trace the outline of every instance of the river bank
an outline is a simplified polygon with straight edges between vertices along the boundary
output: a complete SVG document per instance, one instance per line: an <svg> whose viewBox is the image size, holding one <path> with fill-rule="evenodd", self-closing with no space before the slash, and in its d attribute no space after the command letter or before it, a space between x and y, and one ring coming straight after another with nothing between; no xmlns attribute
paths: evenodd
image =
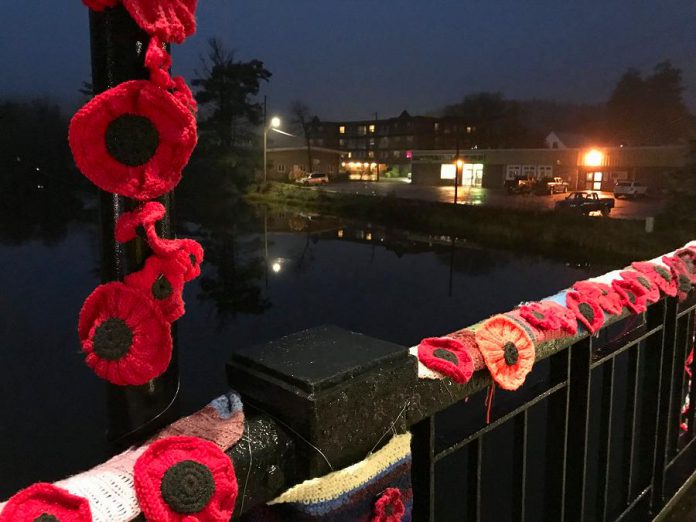
<svg viewBox="0 0 696 522"><path fill-rule="evenodd" d="M547 210L497 208L489 206L454 205L446 203L403 199L392 197L327 192L280 183L271 183L264 185L252 185L245 196L247 202L302 209L344 217L370 220L385 226L397 226L427 233L454 236L488 246L535 253L557 259L598 262L615 264L628 263L633 260L650 258L675 248L696 237L696 230L658 216L654 233L646 234L643 222L562 214Z"/></svg>

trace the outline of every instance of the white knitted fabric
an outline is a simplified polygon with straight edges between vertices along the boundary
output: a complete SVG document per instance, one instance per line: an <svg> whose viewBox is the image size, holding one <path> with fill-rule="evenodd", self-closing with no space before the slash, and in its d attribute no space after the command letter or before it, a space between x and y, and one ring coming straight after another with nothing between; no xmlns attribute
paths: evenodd
<svg viewBox="0 0 696 522"><path fill-rule="evenodd" d="M133 469L135 462L148 446L142 446L136 449L130 449L95 468L56 483L56 486L66 489L71 493L86 498L89 502L94 522L127 522L135 518L140 512L134 488Z"/></svg>
<svg viewBox="0 0 696 522"><path fill-rule="evenodd" d="M313 504L335 499L349 491L357 489L394 464L402 460L410 455L411 433L394 436L384 447L360 462L341 470L333 472L325 476L306 481L290 489L268 504L292 503Z"/></svg>

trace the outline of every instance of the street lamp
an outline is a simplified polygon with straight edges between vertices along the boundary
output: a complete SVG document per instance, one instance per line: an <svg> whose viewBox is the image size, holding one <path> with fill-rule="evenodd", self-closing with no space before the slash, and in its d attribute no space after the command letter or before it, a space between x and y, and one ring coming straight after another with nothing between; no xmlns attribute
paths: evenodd
<svg viewBox="0 0 696 522"><path fill-rule="evenodd" d="M458 184L459 172L463 169L464 162L462 159L458 158L455 163L454 189L454 204L458 203L457 202L458 194L457 195L458 189Z"/></svg>
<svg viewBox="0 0 696 522"><path fill-rule="evenodd" d="M270 124L264 126L264 132L264 166L263 164L264 172L264 183L268 182L267 181L267 142L268 132L273 129L277 129L281 125L281 121L279 117L274 117L270 119Z"/></svg>

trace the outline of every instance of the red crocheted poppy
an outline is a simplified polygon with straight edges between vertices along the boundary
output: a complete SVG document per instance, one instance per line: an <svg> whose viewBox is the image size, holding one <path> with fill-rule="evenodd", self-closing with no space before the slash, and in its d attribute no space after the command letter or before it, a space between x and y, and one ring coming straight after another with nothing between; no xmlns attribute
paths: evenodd
<svg viewBox="0 0 696 522"><path fill-rule="evenodd" d="M532 326L538 330L545 331L562 330L571 335L577 334L577 322L573 313L566 308L552 301L544 300L543 301L527 303L519 307L520 316Z"/></svg>
<svg viewBox="0 0 696 522"><path fill-rule="evenodd" d="M647 276L660 290L665 295L673 297L677 295L677 282L669 268L652 262L642 261L644 262L636 262L632 263L631 267Z"/></svg>
<svg viewBox="0 0 696 522"><path fill-rule="evenodd" d="M96 185L103 190L139 200L153 199L173 189L180 181L182 169L187 163L197 141L196 122L190 111L168 92L147 81L136 80L124 83L97 96L75 114L70 124L69 141L77 165L81 172Z"/></svg>
<svg viewBox="0 0 696 522"><path fill-rule="evenodd" d="M118 242L125 243L134 239L137 235L138 227L142 226L146 233L151 227L156 235L154 228L155 224L165 216L166 212L165 206L157 202L148 202L131 212L123 213L119 218L116 224L115 231L115 237Z"/></svg>
<svg viewBox="0 0 696 522"><path fill-rule="evenodd" d="M422 340L418 347L418 358L426 367L450 377L457 383L464 384L470 380L474 370L472 358L461 342L455 339L446 337L428 338Z"/></svg>
<svg viewBox="0 0 696 522"><path fill-rule="evenodd" d="M140 27L151 36L155 36L164 42L180 43L196 31L195 15L197 0L121 0L131 16Z"/></svg>
<svg viewBox="0 0 696 522"><path fill-rule="evenodd" d="M476 331L476 340L488 368L493 378L504 390L515 390L521 386L532 368L535 360L535 346L531 335L521 323L505 315L497 315L485 321Z"/></svg>
<svg viewBox="0 0 696 522"><path fill-rule="evenodd" d="M593 300L606 312L612 315L618 315L623 311L623 307L620 296L610 285L596 281L578 281L573 286L573 290L584 296L588 299Z"/></svg>
<svg viewBox="0 0 696 522"><path fill-rule="evenodd" d="M401 491L397 488L387 488L379 497L374 506L374 514L370 522L400 522L405 513L405 506L403 500Z"/></svg>
<svg viewBox="0 0 696 522"><path fill-rule="evenodd" d="M143 293L118 282L100 285L85 301L79 316L78 331L83 350L86 354L86 363L100 377L116 385L141 385L162 374L169 365L172 352L172 341L169 324L162 316L153 300Z"/></svg>
<svg viewBox="0 0 696 522"><path fill-rule="evenodd" d="M647 290L640 284L629 280L621 279L612 280L612 286L621 297L623 306L633 313L643 313L647 308Z"/></svg>
<svg viewBox="0 0 696 522"><path fill-rule="evenodd" d="M140 271L132 273L125 277L124 283L128 286L139 290L145 293L154 301L165 320L173 323L185 313L183 297L183 291L184 283L182 266L174 259L165 259L155 256L150 256Z"/></svg>
<svg viewBox="0 0 696 522"><path fill-rule="evenodd" d="M115 6L118 2L118 0L83 0L83 2L86 6L95 11L102 11L107 8Z"/></svg>
<svg viewBox="0 0 696 522"><path fill-rule="evenodd" d="M686 299L692 288L693 281L687 265L681 257L674 255L676 256L663 256L662 261L669 266L673 277L677 284L677 295L679 300L682 301Z"/></svg>
<svg viewBox="0 0 696 522"><path fill-rule="evenodd" d="M0 514L0 522L49 522L53 521L68 522L91 522L92 518L89 502L84 498L72 494L65 490L48 483L37 483L19 492L11 497Z"/></svg>
<svg viewBox="0 0 696 522"><path fill-rule="evenodd" d="M149 243L154 252L161 256L174 256L184 271L183 276L185 282L191 281L199 276L201 271L201 266L204 256L204 251L201 245L194 240L186 238L182 239L159 239Z"/></svg>
<svg viewBox="0 0 696 522"><path fill-rule="evenodd" d="M218 522L231 520L238 491L238 486L234 468L231 461L220 448L211 442L199 438L182 436L162 439L152 443L134 464L134 479L136 495L143 513L149 522Z"/></svg>
<svg viewBox="0 0 696 522"><path fill-rule="evenodd" d="M150 81L162 88L169 90L174 97L194 114L197 112L197 104L190 89L182 76L171 78L170 72L172 61L171 56L167 51L165 45L156 37L152 37L149 43L145 58L145 65L150 71Z"/></svg>
<svg viewBox="0 0 696 522"><path fill-rule="evenodd" d="M566 305L574 314L576 318L589 332L593 334L601 328L604 323L604 313L598 303L593 299L576 291L571 290L566 293Z"/></svg>
<svg viewBox="0 0 696 522"><path fill-rule="evenodd" d="M637 293L644 295L648 303L655 303L661 298L660 291L656 284L649 279L645 274L632 270L621 271L620 275L624 280L633 284Z"/></svg>

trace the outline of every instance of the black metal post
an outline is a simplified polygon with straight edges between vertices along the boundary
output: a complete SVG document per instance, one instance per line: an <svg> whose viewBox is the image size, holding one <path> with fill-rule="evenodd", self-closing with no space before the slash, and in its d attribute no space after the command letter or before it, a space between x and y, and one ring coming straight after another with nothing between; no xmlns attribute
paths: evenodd
<svg viewBox="0 0 696 522"><path fill-rule="evenodd" d="M109 417L108 439L118 445L125 445L147 436L175 416L179 385L178 357L175 331L173 331L174 347L171 365L163 375L142 386L132 387L123 387L107 384L107 401ZM122 5L100 12L90 11L90 26L92 61L92 82L95 95L126 81L148 78L148 71L143 65L149 37L136 25ZM102 254L101 275L102 282L122 280L127 274L140 269L150 252L143 238L139 238L126 244L119 244L114 237L114 226L120 215L136 206L136 202L107 192L100 192L100 203ZM171 193L159 199L167 209L166 218L158 225L158 232L162 237L173 238L172 219L173 197Z"/></svg>

